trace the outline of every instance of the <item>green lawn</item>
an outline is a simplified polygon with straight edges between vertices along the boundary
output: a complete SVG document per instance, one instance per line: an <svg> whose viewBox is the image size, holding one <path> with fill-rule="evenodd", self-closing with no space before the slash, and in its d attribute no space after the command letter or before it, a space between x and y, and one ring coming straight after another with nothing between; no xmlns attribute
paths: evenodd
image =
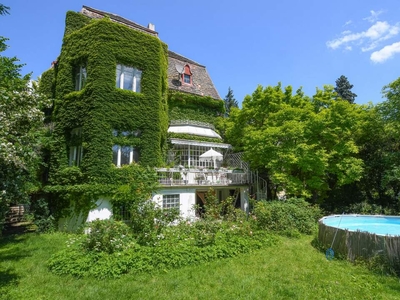
<svg viewBox="0 0 400 300"><path fill-rule="evenodd" d="M79 279L68 276L60 277L49 272L46 267L46 261L53 253L64 247L67 235L57 233L40 235L32 234L0 238L0 299L175 299L400 299L400 283L398 278L376 274L360 266L355 266L345 261L339 260L327 261L323 254L311 246L312 236L304 236L299 239L290 239L282 238L282 243L254 253L250 255L243 255L238 257L175 270L164 271L159 274L144 274L137 276L126 275L118 279L99 280L95 279Z"/></svg>

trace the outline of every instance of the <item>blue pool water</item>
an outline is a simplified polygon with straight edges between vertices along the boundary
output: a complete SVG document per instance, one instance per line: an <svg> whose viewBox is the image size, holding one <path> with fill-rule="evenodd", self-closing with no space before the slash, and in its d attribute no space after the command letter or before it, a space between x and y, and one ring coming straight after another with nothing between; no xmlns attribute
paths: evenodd
<svg viewBox="0 0 400 300"><path fill-rule="evenodd" d="M321 219L325 225L337 228L350 230L351 231L364 231L380 235L400 235L400 216L383 216L349 215L335 215L331 216L325 217Z"/></svg>

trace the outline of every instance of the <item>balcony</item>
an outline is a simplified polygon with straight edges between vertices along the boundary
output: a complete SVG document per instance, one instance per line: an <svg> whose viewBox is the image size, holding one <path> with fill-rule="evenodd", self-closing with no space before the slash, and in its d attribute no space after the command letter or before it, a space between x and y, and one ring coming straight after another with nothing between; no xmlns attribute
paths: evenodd
<svg viewBox="0 0 400 300"><path fill-rule="evenodd" d="M199 169L161 168L156 169L158 176L158 182L165 186L219 186L242 185L249 183L249 174L240 169L230 170L224 168L218 169Z"/></svg>

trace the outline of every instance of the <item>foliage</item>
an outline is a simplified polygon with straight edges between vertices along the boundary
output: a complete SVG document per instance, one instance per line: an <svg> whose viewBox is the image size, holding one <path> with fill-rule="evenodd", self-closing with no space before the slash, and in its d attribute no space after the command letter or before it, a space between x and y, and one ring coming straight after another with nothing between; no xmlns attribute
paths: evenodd
<svg viewBox="0 0 400 300"><path fill-rule="evenodd" d="M154 272L191 265L197 265L209 261L236 256L242 253L247 253L264 247L273 245L277 243L277 239L263 232L253 232L249 229L248 224L238 224L204 221L193 223L182 223L176 226L166 227L158 237L157 241L153 245L141 246L134 243L126 243L121 241L123 236L129 241L131 240L117 228L115 236L111 234L111 230L106 228L106 224L102 222L101 227L103 235L96 233L94 238L88 237L91 242L89 248L84 238L75 238L68 242L68 247L52 256L48 263L49 268L56 274L69 274L80 277L92 276L97 278L118 277L124 273L138 274L144 272ZM116 250L114 245L122 245Z"/></svg>
<svg viewBox="0 0 400 300"><path fill-rule="evenodd" d="M54 92L53 120L56 124L52 135L51 154L50 183L57 183L59 171L69 167L68 156L68 147L74 143L71 131L75 128L82 128L83 159L80 168L83 174L85 183L100 183L110 177L112 157L112 146L119 143L140 148L140 164L154 166L160 164L163 160L166 145L167 119L167 98L164 92L166 88L167 52L166 46L157 38L105 19L93 20L78 13L68 12L66 19L66 29L61 52L54 69L44 73L43 90L49 93ZM117 63L133 66L143 71L141 86L142 94L115 88L115 72ZM82 90L75 92L74 77L75 68L83 64L87 67L87 80ZM113 136L113 130L120 132L140 132L139 136ZM144 110L147 117L143 118ZM54 74L53 81L50 73Z"/></svg>
<svg viewBox="0 0 400 300"><path fill-rule="evenodd" d="M274 188L274 192L268 194L274 197L279 191L285 191L286 195L300 196L312 199L319 202L325 198L328 191L336 187L360 180L363 169L362 160L357 157L359 149L356 144L355 136L363 113L359 106L352 105L344 101L335 101L335 94L332 87L327 86L322 90L318 90L312 98L306 97L300 89L293 94L290 86L283 89L279 83L276 87L269 86L265 88L259 86L251 96L246 96L241 110L233 109L226 125L226 136L236 150L243 150L246 158L254 169L266 170L270 184Z"/></svg>
<svg viewBox="0 0 400 300"><path fill-rule="evenodd" d="M45 108L48 101L42 95L37 92L36 86L30 79L30 74L22 76L20 72L23 65L18 63L19 60L15 57L10 58L0 55L0 168L0 224L11 202L20 203L29 202L28 193L37 190L39 184L36 176L37 169L40 163L41 136L44 134L44 129L42 124L44 115L41 109ZM0 37L0 53L6 49L5 38ZM3 6L0 8L6 12L8 8Z"/></svg>
<svg viewBox="0 0 400 300"><path fill-rule="evenodd" d="M251 218L257 228L270 230L283 233L287 235L296 235L296 232L306 234L310 234L314 232L316 228L316 221L322 216L321 211L317 206L312 206L302 199L293 198L285 201L260 201L255 203Z"/></svg>
<svg viewBox="0 0 400 300"><path fill-rule="evenodd" d="M202 218L206 220L214 220L237 221L242 221L246 219L246 214L243 210L239 208L235 208L235 203L236 199L231 196L221 200L218 199L214 190L210 188L205 196L205 202L202 211Z"/></svg>
<svg viewBox="0 0 400 300"><path fill-rule="evenodd" d="M334 89L334 90L338 95L340 99L346 100L351 104L353 104L357 95L350 90L354 87L353 86L348 80L346 76L342 75L335 81L336 85Z"/></svg>
<svg viewBox="0 0 400 300"><path fill-rule="evenodd" d="M87 251L98 252L104 252L110 254L116 252L120 252L129 248L135 248L135 242L131 234L130 228L125 223L121 221L107 220L96 220L87 224L85 230L87 233L82 241L82 248Z"/></svg>
<svg viewBox="0 0 400 300"><path fill-rule="evenodd" d="M229 116L230 114L231 108L234 107L238 108L238 103L233 94L233 92L231 88L229 86L228 91L228 92L224 99L225 107L225 116Z"/></svg>

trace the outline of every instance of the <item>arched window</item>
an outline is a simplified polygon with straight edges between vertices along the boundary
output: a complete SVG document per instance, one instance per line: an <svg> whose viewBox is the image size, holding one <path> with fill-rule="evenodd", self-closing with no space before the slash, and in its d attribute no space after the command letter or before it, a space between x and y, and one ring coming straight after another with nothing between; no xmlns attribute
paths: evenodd
<svg viewBox="0 0 400 300"><path fill-rule="evenodd" d="M191 85L192 83L192 73L190 69L189 65L185 65L184 70L184 72L182 74L182 83L185 84Z"/></svg>

